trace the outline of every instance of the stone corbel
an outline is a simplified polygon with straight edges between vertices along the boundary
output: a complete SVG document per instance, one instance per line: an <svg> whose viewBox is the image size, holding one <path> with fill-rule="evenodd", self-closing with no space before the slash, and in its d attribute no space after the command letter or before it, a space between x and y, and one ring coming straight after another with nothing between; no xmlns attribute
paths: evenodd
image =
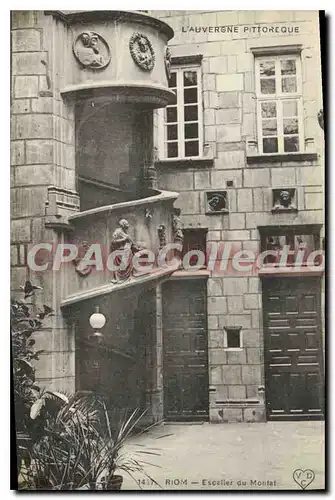
<svg viewBox="0 0 335 500"><path fill-rule="evenodd" d="M48 189L48 193L47 200L45 204L45 226L51 228L56 229L71 230L71 226L67 218L80 210L80 200L77 192L53 186L49 186Z"/></svg>

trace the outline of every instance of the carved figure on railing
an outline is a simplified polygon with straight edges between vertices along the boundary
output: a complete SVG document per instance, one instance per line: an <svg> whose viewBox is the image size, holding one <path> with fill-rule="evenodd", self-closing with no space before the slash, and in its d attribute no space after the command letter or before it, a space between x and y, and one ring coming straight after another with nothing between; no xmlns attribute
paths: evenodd
<svg viewBox="0 0 335 500"><path fill-rule="evenodd" d="M172 219L172 226L173 232L174 242L177 243L183 244L184 237L183 232L183 227L182 223L180 219L181 210L178 208L174 208L174 213Z"/></svg>
<svg viewBox="0 0 335 500"><path fill-rule="evenodd" d="M133 269L133 262L132 264L133 255L141 249L133 241L128 233L129 225L128 221L122 218L119 222L119 227L113 232L111 246L111 252L120 251L115 256L113 264L118 267L118 270L114 271L114 282L125 281L131 277Z"/></svg>

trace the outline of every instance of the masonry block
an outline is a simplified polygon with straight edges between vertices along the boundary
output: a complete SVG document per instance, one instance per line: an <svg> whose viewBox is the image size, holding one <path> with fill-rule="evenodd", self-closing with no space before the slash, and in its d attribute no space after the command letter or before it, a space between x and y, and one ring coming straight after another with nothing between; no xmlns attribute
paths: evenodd
<svg viewBox="0 0 335 500"><path fill-rule="evenodd" d="M244 297L244 303L245 309L260 309L261 307L261 305L260 294L245 294Z"/></svg>
<svg viewBox="0 0 335 500"><path fill-rule="evenodd" d="M24 213L27 217L32 216L44 216L45 212L45 202L47 198L47 191L46 187L32 187L28 187L12 189L11 200L11 211L12 217L20 217Z"/></svg>
<svg viewBox="0 0 335 500"><path fill-rule="evenodd" d="M206 127L205 125L205 141L208 142L215 142L216 140L216 126L212 125L214 126L207 125Z"/></svg>
<svg viewBox="0 0 335 500"><path fill-rule="evenodd" d="M12 141L11 144L11 165L19 165L23 164L25 160L24 149L24 141Z"/></svg>
<svg viewBox="0 0 335 500"><path fill-rule="evenodd" d="M20 10L16 10L12 11L12 25L13 29L24 28L33 28L36 24L36 12L31 10L26 10L18 11Z"/></svg>
<svg viewBox="0 0 335 500"><path fill-rule="evenodd" d="M54 106L56 101L51 97L38 97L40 98L33 99L31 100L32 112L37 113L52 113L54 110Z"/></svg>
<svg viewBox="0 0 335 500"><path fill-rule="evenodd" d="M243 408L243 421L246 422L265 422L266 420L266 412L264 407L258 408L260 407L255 407L257 408Z"/></svg>
<svg viewBox="0 0 335 500"><path fill-rule="evenodd" d="M246 365L241 367L242 371L242 383L245 384L260 384L261 382L261 373L260 366L258 365Z"/></svg>
<svg viewBox="0 0 335 500"><path fill-rule="evenodd" d="M237 365L241 365L246 364L246 354L244 349L242 350L228 350L226 351L227 359L227 363L230 364Z"/></svg>
<svg viewBox="0 0 335 500"><path fill-rule="evenodd" d="M179 197L176 203L176 206L180 208L184 214L190 214L199 213L200 211L199 196L199 192L182 192Z"/></svg>
<svg viewBox="0 0 335 500"><path fill-rule="evenodd" d="M36 185L51 185L53 182L53 165L21 165L16 167L15 176L15 186Z"/></svg>
<svg viewBox="0 0 335 500"><path fill-rule="evenodd" d="M250 325L248 328L244 328L242 333L243 335L243 346L246 347L259 347L260 345L260 333L258 329L251 329L251 322L250 320Z"/></svg>
<svg viewBox="0 0 335 500"><path fill-rule="evenodd" d="M247 348L247 363L250 364L259 364L262 362L260 348Z"/></svg>
<svg viewBox="0 0 335 500"><path fill-rule="evenodd" d="M230 41L225 41L221 42L221 54L226 55L231 54L233 55L246 52L246 44L245 40L234 40ZM224 21L223 24L227 24Z"/></svg>
<svg viewBox="0 0 335 500"><path fill-rule="evenodd" d="M228 64L227 56L220 56L216 57L211 57L209 60L209 72L215 74L223 74L227 73L227 62Z"/></svg>
<svg viewBox="0 0 335 500"><path fill-rule="evenodd" d="M43 114L36 114L34 115L22 115L16 123L16 133L18 139L40 138L44 138L48 139L52 138L53 131L52 120L52 116Z"/></svg>
<svg viewBox="0 0 335 500"><path fill-rule="evenodd" d="M11 106L11 110L12 114L19 114L28 113L31 111L30 100L31 99L27 99L21 98L23 99L14 99Z"/></svg>
<svg viewBox="0 0 335 500"><path fill-rule="evenodd" d="M223 125L232 124L240 124L242 121L242 112L241 108L229 108L225 109L220 109L216 110L216 124L218 125L225 124Z"/></svg>
<svg viewBox="0 0 335 500"><path fill-rule="evenodd" d="M235 408L224 408L223 411L223 421L226 422L241 422L243 421L242 410L243 409Z"/></svg>
<svg viewBox="0 0 335 500"><path fill-rule="evenodd" d="M209 330L215 330L219 328L218 321L218 316L214 315L208 315L207 318L207 325Z"/></svg>
<svg viewBox="0 0 335 500"><path fill-rule="evenodd" d="M27 140L26 143L26 164L35 164L52 163L53 159L53 142L49 140L50 141L40 140Z"/></svg>
<svg viewBox="0 0 335 500"><path fill-rule="evenodd" d="M263 196L263 192L262 188L254 188L253 191L253 201L254 211L263 211L264 209Z"/></svg>
<svg viewBox="0 0 335 500"><path fill-rule="evenodd" d="M41 31L34 29L19 29L12 32L12 52L38 51L41 49Z"/></svg>
<svg viewBox="0 0 335 500"><path fill-rule="evenodd" d="M227 301L226 297L209 297L208 300L208 314L212 314L213 315L218 314L218 315L227 313Z"/></svg>
<svg viewBox="0 0 335 500"><path fill-rule="evenodd" d="M222 365L226 364L227 359L226 356L226 352L225 350L221 348L222 349L209 349L208 353L210 366L211 365Z"/></svg>
<svg viewBox="0 0 335 500"><path fill-rule="evenodd" d="M243 296L234 295L232 296L228 296L227 299L228 310L228 314L236 314L243 313L244 311Z"/></svg>
<svg viewBox="0 0 335 500"><path fill-rule="evenodd" d="M268 168L247 168L244 172L244 187L253 187L270 186L270 173Z"/></svg>
<svg viewBox="0 0 335 500"><path fill-rule="evenodd" d="M244 151L239 150L235 151L231 151L219 152L215 164L215 168L220 169L226 169L239 168L244 167L245 163L245 155Z"/></svg>
<svg viewBox="0 0 335 500"><path fill-rule="evenodd" d="M47 54L46 52L23 52L19 53L13 54L12 63L12 71L14 75L45 75L46 72Z"/></svg>
<svg viewBox="0 0 335 500"><path fill-rule="evenodd" d="M243 242L241 241L246 240L250 239L250 232L246 230L234 230L230 231L225 231L224 235L224 239L228 241L236 241Z"/></svg>
<svg viewBox="0 0 335 500"><path fill-rule="evenodd" d="M286 168L275 168L271 169L271 174L272 186L275 187L290 187L295 186L296 182L295 173L295 168L290 167Z"/></svg>
<svg viewBox="0 0 335 500"><path fill-rule="evenodd" d="M204 74L203 79L203 88L205 91L208 90L216 90L216 79L214 74Z"/></svg>
<svg viewBox="0 0 335 500"><path fill-rule="evenodd" d="M234 189L242 186L242 169L230 170L226 169L221 171L219 170L215 170L211 172L211 180L212 186L218 188L223 187L227 187L226 182L232 180L234 184Z"/></svg>
<svg viewBox="0 0 335 500"><path fill-rule="evenodd" d="M253 209L253 194L251 189L239 189L237 192L237 203L238 211L241 212L245 212L252 211Z"/></svg>
<svg viewBox="0 0 335 500"><path fill-rule="evenodd" d="M253 310L251 311L252 317L252 328L260 328L261 326L261 311L259 310Z"/></svg>
<svg viewBox="0 0 335 500"><path fill-rule="evenodd" d="M223 333L221 329L219 330L209 330L208 337L208 345L209 349L214 349L223 348L224 346L223 337Z"/></svg>
<svg viewBox="0 0 335 500"><path fill-rule="evenodd" d="M261 292L261 280L257 277L249 277L248 280L248 293L255 294L257 294Z"/></svg>
<svg viewBox="0 0 335 500"><path fill-rule="evenodd" d="M237 399L237 400L246 398L246 387L243 385L229 385L228 388L228 398L231 399Z"/></svg>
<svg viewBox="0 0 335 500"><path fill-rule="evenodd" d="M28 278L28 268L26 267L16 267L11 269L10 277L11 281L11 290L20 290L20 286L23 285Z"/></svg>
<svg viewBox="0 0 335 500"><path fill-rule="evenodd" d="M38 97L38 76L16 76L14 84L14 97L17 98Z"/></svg>
<svg viewBox="0 0 335 500"><path fill-rule="evenodd" d="M243 95L243 112L246 113L251 113L255 114L256 112L256 104L257 102L255 94L250 92L244 92Z"/></svg>
<svg viewBox="0 0 335 500"><path fill-rule="evenodd" d="M210 188L210 173L205 171L201 172L195 172L194 175L194 181L195 189L205 189Z"/></svg>
<svg viewBox="0 0 335 500"><path fill-rule="evenodd" d="M246 385L247 398L251 399L255 399L259 400L259 396L258 387L257 385Z"/></svg>
<svg viewBox="0 0 335 500"><path fill-rule="evenodd" d="M209 369L209 383L212 384L218 384L222 382L222 378L221 365L217 366L210 366Z"/></svg>
<svg viewBox="0 0 335 500"><path fill-rule="evenodd" d="M256 117L254 113L244 113L243 115L242 130L242 135L248 137L254 137L256 133Z"/></svg>
<svg viewBox="0 0 335 500"><path fill-rule="evenodd" d="M242 384L241 367L237 365L225 365L227 366L222 366L222 382L227 385L234 384Z"/></svg>
<svg viewBox="0 0 335 500"><path fill-rule="evenodd" d="M305 193L305 209L308 210L316 210L320 209L322 210L324 208L325 198L323 193Z"/></svg>
<svg viewBox="0 0 335 500"><path fill-rule="evenodd" d="M220 109L224 109L235 108L241 107L241 93L235 91L235 92L224 90L226 91L220 92L218 94L218 104Z"/></svg>
<svg viewBox="0 0 335 500"><path fill-rule="evenodd" d="M220 241L221 237L221 231L211 230L212 231L208 231L207 236L207 240L208 242L213 241Z"/></svg>
<svg viewBox="0 0 335 500"><path fill-rule="evenodd" d="M210 278L208 281L207 286L208 295L209 297L214 296L223 296L222 281L221 279Z"/></svg>
<svg viewBox="0 0 335 500"><path fill-rule="evenodd" d="M227 92L242 91L244 87L244 83L243 74L239 73L234 74L220 75L221 74L216 75L216 87L218 92Z"/></svg>
<svg viewBox="0 0 335 500"><path fill-rule="evenodd" d="M11 241L14 242L29 242L31 239L31 232L30 221L26 219L12 219L11 222Z"/></svg>
<svg viewBox="0 0 335 500"><path fill-rule="evenodd" d="M215 125L215 110L213 109L208 109L204 110L204 125L207 126L211 126Z"/></svg>
<svg viewBox="0 0 335 500"><path fill-rule="evenodd" d="M233 230L234 229L244 229L245 227L245 214L235 213L230 213L229 216L229 228Z"/></svg>

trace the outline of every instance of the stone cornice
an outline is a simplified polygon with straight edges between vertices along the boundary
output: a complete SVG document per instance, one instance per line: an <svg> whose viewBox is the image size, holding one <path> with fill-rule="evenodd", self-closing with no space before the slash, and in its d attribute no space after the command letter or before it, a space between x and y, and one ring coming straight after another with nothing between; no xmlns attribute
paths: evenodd
<svg viewBox="0 0 335 500"><path fill-rule="evenodd" d="M88 10L83 11L57 10L44 10L45 15L51 15L67 24L81 23L99 21L106 21L110 20L120 22L131 22L149 26L156 29L167 37L169 41L174 35L174 31L168 24L149 15L134 11L99 10L87 11Z"/></svg>

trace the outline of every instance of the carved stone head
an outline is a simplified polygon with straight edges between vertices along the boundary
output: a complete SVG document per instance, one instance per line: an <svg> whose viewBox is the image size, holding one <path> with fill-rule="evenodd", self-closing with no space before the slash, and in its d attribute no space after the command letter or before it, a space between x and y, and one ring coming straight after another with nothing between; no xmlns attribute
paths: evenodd
<svg viewBox="0 0 335 500"><path fill-rule="evenodd" d="M129 228L129 224L127 220L125 219L121 219L119 222L119 226L126 232Z"/></svg>
<svg viewBox="0 0 335 500"><path fill-rule="evenodd" d="M282 190L279 196L281 204L285 207L288 207L291 203L291 194L290 192L286 190Z"/></svg>

